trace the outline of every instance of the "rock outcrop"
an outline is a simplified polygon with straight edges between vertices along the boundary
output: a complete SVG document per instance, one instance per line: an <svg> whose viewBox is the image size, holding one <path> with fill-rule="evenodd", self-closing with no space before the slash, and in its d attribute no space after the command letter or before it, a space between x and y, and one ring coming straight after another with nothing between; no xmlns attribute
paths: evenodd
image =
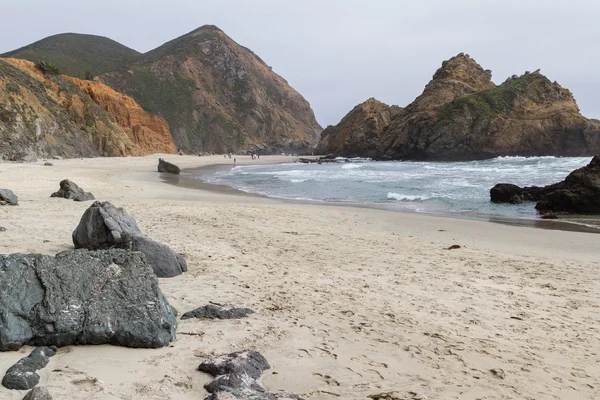
<svg viewBox="0 0 600 400"><path fill-rule="evenodd" d="M203 319L239 319L247 317L255 312L248 308L238 308L224 309L218 306L212 304L208 304L191 311L184 313L181 318L182 320L194 318Z"/></svg>
<svg viewBox="0 0 600 400"><path fill-rule="evenodd" d="M109 344L130 347L155 348L167 346L175 338L176 324L176 313L160 290L157 279L142 253L116 249L92 252L84 250L64 251L54 257L37 254L0 255L0 347L0 351L18 350L22 345L52 346Z"/></svg>
<svg viewBox="0 0 600 400"><path fill-rule="evenodd" d="M90 250L98 250L114 248L122 248L141 252L145 255L145 259L158 277L173 277L187 271L187 265L185 260L166 245L155 241L142 234L134 218L127 213L123 208L117 208L109 202L102 202L96 201L86 210L72 235L73 242L76 249L82 248Z"/></svg>
<svg viewBox="0 0 600 400"><path fill-rule="evenodd" d="M160 157L159 161L157 169L158 169L158 172L161 172L175 174L180 174L180 168L176 165L166 161Z"/></svg>
<svg viewBox="0 0 600 400"><path fill-rule="evenodd" d="M565 214L600 214L600 156L595 156L588 165L574 171L567 176L564 181L544 187L526 187L522 188L516 185L508 184L499 184L490 190L491 202L517 204L526 201L537 201L536 208L542 214L552 213Z"/></svg>
<svg viewBox="0 0 600 400"><path fill-rule="evenodd" d="M375 131L381 131L375 147L370 142L363 151L355 151L361 147L351 143L331 141L330 135L324 135L319 147L340 156L367 156L381 160L444 160L449 161L483 159L501 156L589 156L600 153L600 121L587 119L581 115L572 94L557 83L549 80L538 71L520 76L513 76L497 87L491 80L491 71L485 70L470 57L462 53L443 63L420 96L393 116L388 125ZM348 116L335 128L352 131L353 127L344 122ZM363 139L359 137L359 145Z"/></svg>
<svg viewBox="0 0 600 400"><path fill-rule="evenodd" d="M0 59L0 159L17 159L22 160L60 156L67 158L76 157L144 155L157 151L172 152L174 147L164 123L160 118L143 112L139 106L133 106L133 101L109 88L79 83L84 90L74 83L79 81L60 75L42 71L29 61L13 59Z"/></svg>
<svg viewBox="0 0 600 400"><path fill-rule="evenodd" d="M0 189L0 205L18 205L18 198L11 189Z"/></svg>
<svg viewBox="0 0 600 400"><path fill-rule="evenodd" d="M267 361L258 351L246 350L225 355L203 362L198 368L199 371L207 373L215 377L212 381L205 385L204 387L211 395L204 400L222 400L231 399L254 400L302 400L297 396L293 395L264 393L264 390L258 381L264 370L270 369L270 365Z"/></svg>
<svg viewBox="0 0 600 400"><path fill-rule="evenodd" d="M146 110L167 119L175 144L187 153L197 153L205 151L222 153L251 151L263 154L283 151L290 152L304 151L315 146L321 130L307 101L253 52L238 44L215 26L205 26L173 40L145 54L118 70L101 75L99 79L114 88L133 97Z"/></svg>
<svg viewBox="0 0 600 400"><path fill-rule="evenodd" d="M75 183L67 179L60 181L60 189L56 192L52 193L50 197L59 197L67 199L71 199L79 202L83 201L94 200L95 198L92 193L86 192Z"/></svg>
<svg viewBox="0 0 600 400"><path fill-rule="evenodd" d="M49 362L49 358L55 355L55 351L48 347L39 347L34 350L28 356L21 359L15 364L8 369L2 381L2 385L8 389L21 390L27 390L32 388L38 384L40 377L36 372L36 371L45 367Z"/></svg>
<svg viewBox="0 0 600 400"><path fill-rule="evenodd" d="M315 151L319 154L342 154L346 157L374 157L379 154L377 153L383 130L390 122L393 117L403 109L397 106L389 106L373 98L372 98L358 105L335 126L328 126L322 133L318 146Z"/></svg>

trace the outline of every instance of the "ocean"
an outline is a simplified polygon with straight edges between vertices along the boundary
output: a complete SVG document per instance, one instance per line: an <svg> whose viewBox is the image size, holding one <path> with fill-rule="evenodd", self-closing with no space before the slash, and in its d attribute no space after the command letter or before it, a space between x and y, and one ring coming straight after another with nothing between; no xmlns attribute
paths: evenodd
<svg viewBox="0 0 600 400"><path fill-rule="evenodd" d="M335 164L309 164L293 163L287 164L238 166L231 169L221 170L198 176L209 183L227 185L242 191L282 199L375 207L407 212L413 212L478 219L500 219L539 220L533 202L517 205L494 204L489 201L489 190L497 183L512 183L522 186L543 186L561 181L572 171L588 164L591 158L521 157L501 157L488 160L464 162L377 162L366 159L350 159L346 162ZM600 226L600 219L576 216L565 220L571 223L594 227Z"/></svg>

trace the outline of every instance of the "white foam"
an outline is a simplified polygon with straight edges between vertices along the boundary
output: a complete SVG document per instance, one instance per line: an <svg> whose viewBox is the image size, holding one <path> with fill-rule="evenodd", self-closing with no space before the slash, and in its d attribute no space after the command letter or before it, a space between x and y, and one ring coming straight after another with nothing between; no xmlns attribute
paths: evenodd
<svg viewBox="0 0 600 400"><path fill-rule="evenodd" d="M363 167L363 165L359 164L354 164L350 163L348 164L344 164L342 167L342 169L359 169Z"/></svg>
<svg viewBox="0 0 600 400"><path fill-rule="evenodd" d="M308 179L291 179L290 182L295 183L299 183L304 182Z"/></svg>
<svg viewBox="0 0 600 400"><path fill-rule="evenodd" d="M420 201L429 199L429 197L420 196L408 195L401 194L392 192L387 193L387 198L390 199L401 201Z"/></svg>

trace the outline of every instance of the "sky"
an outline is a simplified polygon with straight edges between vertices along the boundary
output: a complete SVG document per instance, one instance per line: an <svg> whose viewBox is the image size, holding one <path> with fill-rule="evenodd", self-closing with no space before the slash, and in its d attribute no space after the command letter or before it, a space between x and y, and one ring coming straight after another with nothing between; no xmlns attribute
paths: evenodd
<svg viewBox="0 0 600 400"><path fill-rule="evenodd" d="M67 32L85 33L106 36L143 53L206 24L216 25L241 45L249 47L309 101L321 126L335 124L356 105L372 97L389 104L406 105L419 95L442 61L462 52L469 54L484 68L492 70L494 83L500 84L509 76L539 69L549 78L572 91L584 116L600 119L600 0L363 0L105 0L101 2L80 0L0 0L0 53L18 48L50 35Z"/></svg>

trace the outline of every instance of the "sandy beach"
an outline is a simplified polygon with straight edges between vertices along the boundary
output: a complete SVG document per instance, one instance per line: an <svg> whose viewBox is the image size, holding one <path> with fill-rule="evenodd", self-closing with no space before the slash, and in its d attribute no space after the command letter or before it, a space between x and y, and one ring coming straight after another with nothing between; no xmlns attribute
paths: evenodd
<svg viewBox="0 0 600 400"><path fill-rule="evenodd" d="M55 253L72 248L71 234L89 203L49 197L67 177L100 199L124 208L136 219L143 232L186 256L189 273L160 281L162 291L180 314L211 302L229 306L248 307L257 312L247 319L222 321L180 320L175 343L163 349L132 349L109 346L69 346L62 349L40 373L42 383L56 399L203 399L207 394L203 387L211 378L195 369L206 357L243 349L257 349L273 367L263 375L262 383L269 392L287 391L308 399L364 399L383 392L395 392L393 399L600 399L600 235L588 233L548 230L371 209L298 204L225 192L202 190L165 183L156 170L158 155L144 157L49 160L55 165L0 163L0 187L12 189L19 198L19 207L0 206L0 253ZM220 156L201 157L163 155L184 169L233 162ZM26 346L19 351L0 354L0 374L32 350ZM0 387L0 399L21 399L25 393ZM261 157L260 163L291 161L291 157ZM236 156L238 164L257 162L248 157Z"/></svg>

